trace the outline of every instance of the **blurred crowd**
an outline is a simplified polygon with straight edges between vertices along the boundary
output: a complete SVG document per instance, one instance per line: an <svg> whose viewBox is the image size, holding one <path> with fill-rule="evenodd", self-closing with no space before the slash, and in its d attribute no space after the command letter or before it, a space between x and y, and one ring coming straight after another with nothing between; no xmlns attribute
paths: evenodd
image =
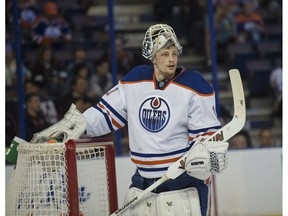
<svg viewBox="0 0 288 216"><path fill-rule="evenodd" d="M70 1L20 0L18 4L18 16L21 35L22 61L21 69L25 102L26 140L30 140L35 133L53 124L61 119L72 103L82 112L97 103L102 95L113 86L113 79L111 71L110 46L98 47L88 47L93 49L97 56L92 58L88 52L87 43L75 45L74 33L79 30L72 23L71 13L65 13L65 7L62 3ZM214 24L216 36L216 45L219 63L225 66L231 64L228 49L230 43L250 43L257 50L257 44L266 38L265 27L270 23L282 23L282 1L278 0L216 0L214 7ZM185 46L193 48L197 54L205 56L205 65L211 66L209 21L207 13L207 1L201 0L182 0L176 1L166 0L164 5L162 1L155 1L155 22L165 22L173 26L178 35L186 41ZM12 0L6 0L6 47L5 51L6 69L6 146L9 145L14 136L19 136L18 93L18 81L13 23L14 18ZM126 73L134 66L145 61L139 58L141 43L136 53L125 50L123 37L117 35L115 43L117 55L118 79ZM271 73L270 83L275 101L275 114L282 116L282 66L274 64ZM78 10L86 13L90 5L98 2L75 0L70 2L77 4ZM63 62L61 51L69 49L69 56ZM269 13L261 13L261 8L265 8ZM27 50L34 54L28 56ZM252 146L248 140L246 146ZM90 34L88 29L84 34ZM243 136L247 138L244 132ZM123 140L127 141L125 136Z"/></svg>
<svg viewBox="0 0 288 216"><path fill-rule="evenodd" d="M87 108L95 105L103 94L107 92L114 84L110 64L110 52L109 47L100 54L97 59L90 59L84 46L72 46L73 42L72 33L73 29L70 24L61 13L58 6L57 1L45 1L41 4L36 0L20 0L18 15L21 35L22 51L23 52L21 68L25 101L26 140L30 140L34 133L38 132L59 121L64 115L73 102L80 112L84 112ZM6 47L5 51L6 65L6 146L9 146L14 136L19 134L18 94L18 76L15 46L13 34L14 29L11 28L13 18L12 9L12 1L8 1L6 19ZM123 76L122 72L127 72L133 65L132 58L123 50L121 38L117 39L116 45L117 59L119 66L118 77ZM65 62L61 61L57 53L67 47L70 48L71 53L69 58ZM31 50L34 54L29 62L25 61L25 50Z"/></svg>

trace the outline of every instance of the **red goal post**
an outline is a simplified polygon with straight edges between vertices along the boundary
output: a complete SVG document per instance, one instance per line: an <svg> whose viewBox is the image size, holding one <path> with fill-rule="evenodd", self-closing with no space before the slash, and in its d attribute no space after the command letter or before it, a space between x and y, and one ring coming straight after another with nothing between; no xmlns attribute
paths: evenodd
<svg viewBox="0 0 288 216"><path fill-rule="evenodd" d="M12 174L6 190L6 215L16 216L17 215L51 215L72 216L109 215L115 211L118 207L116 180L114 144L110 138L95 138L91 139L71 140L65 143L56 143L50 144L46 143L36 144L23 143L18 145L18 155L17 164Z"/></svg>

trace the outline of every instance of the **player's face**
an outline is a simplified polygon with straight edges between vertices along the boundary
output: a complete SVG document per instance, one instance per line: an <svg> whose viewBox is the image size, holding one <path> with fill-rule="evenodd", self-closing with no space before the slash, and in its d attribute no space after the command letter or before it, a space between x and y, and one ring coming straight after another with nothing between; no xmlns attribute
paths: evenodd
<svg viewBox="0 0 288 216"><path fill-rule="evenodd" d="M154 68L156 79L159 81L163 81L171 79L174 76L176 69L178 61L178 52L177 48L173 45L170 46L166 48L163 48L157 51L153 59Z"/></svg>

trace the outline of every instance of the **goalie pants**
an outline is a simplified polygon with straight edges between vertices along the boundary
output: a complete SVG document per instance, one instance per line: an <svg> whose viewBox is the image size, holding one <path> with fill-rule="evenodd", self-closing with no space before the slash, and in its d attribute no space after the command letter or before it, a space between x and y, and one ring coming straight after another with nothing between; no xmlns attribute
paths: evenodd
<svg viewBox="0 0 288 216"><path fill-rule="evenodd" d="M201 216L205 216L209 215L210 207L210 187L211 183L210 180L206 181L200 180L192 177L185 172L175 179L170 179L165 182L159 186L154 190L151 192L158 193L165 192L169 191L178 190L191 187L195 187L197 189L199 196L201 208ZM136 171L136 172L132 177L132 183L129 188L134 187L144 190L147 188L159 179L160 178L145 178L140 175L138 171Z"/></svg>

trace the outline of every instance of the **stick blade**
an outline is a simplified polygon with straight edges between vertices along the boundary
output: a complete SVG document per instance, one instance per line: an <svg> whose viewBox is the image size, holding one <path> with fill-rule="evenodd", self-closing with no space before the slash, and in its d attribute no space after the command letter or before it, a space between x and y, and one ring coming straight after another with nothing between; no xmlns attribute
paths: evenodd
<svg viewBox="0 0 288 216"><path fill-rule="evenodd" d="M232 91L233 97L234 113L234 117L242 120L243 121L238 121L238 124L241 124L239 127L243 128L246 118L246 114L245 95L244 93L242 81L240 73L238 69L231 69L230 71L229 69L229 74L231 82Z"/></svg>

